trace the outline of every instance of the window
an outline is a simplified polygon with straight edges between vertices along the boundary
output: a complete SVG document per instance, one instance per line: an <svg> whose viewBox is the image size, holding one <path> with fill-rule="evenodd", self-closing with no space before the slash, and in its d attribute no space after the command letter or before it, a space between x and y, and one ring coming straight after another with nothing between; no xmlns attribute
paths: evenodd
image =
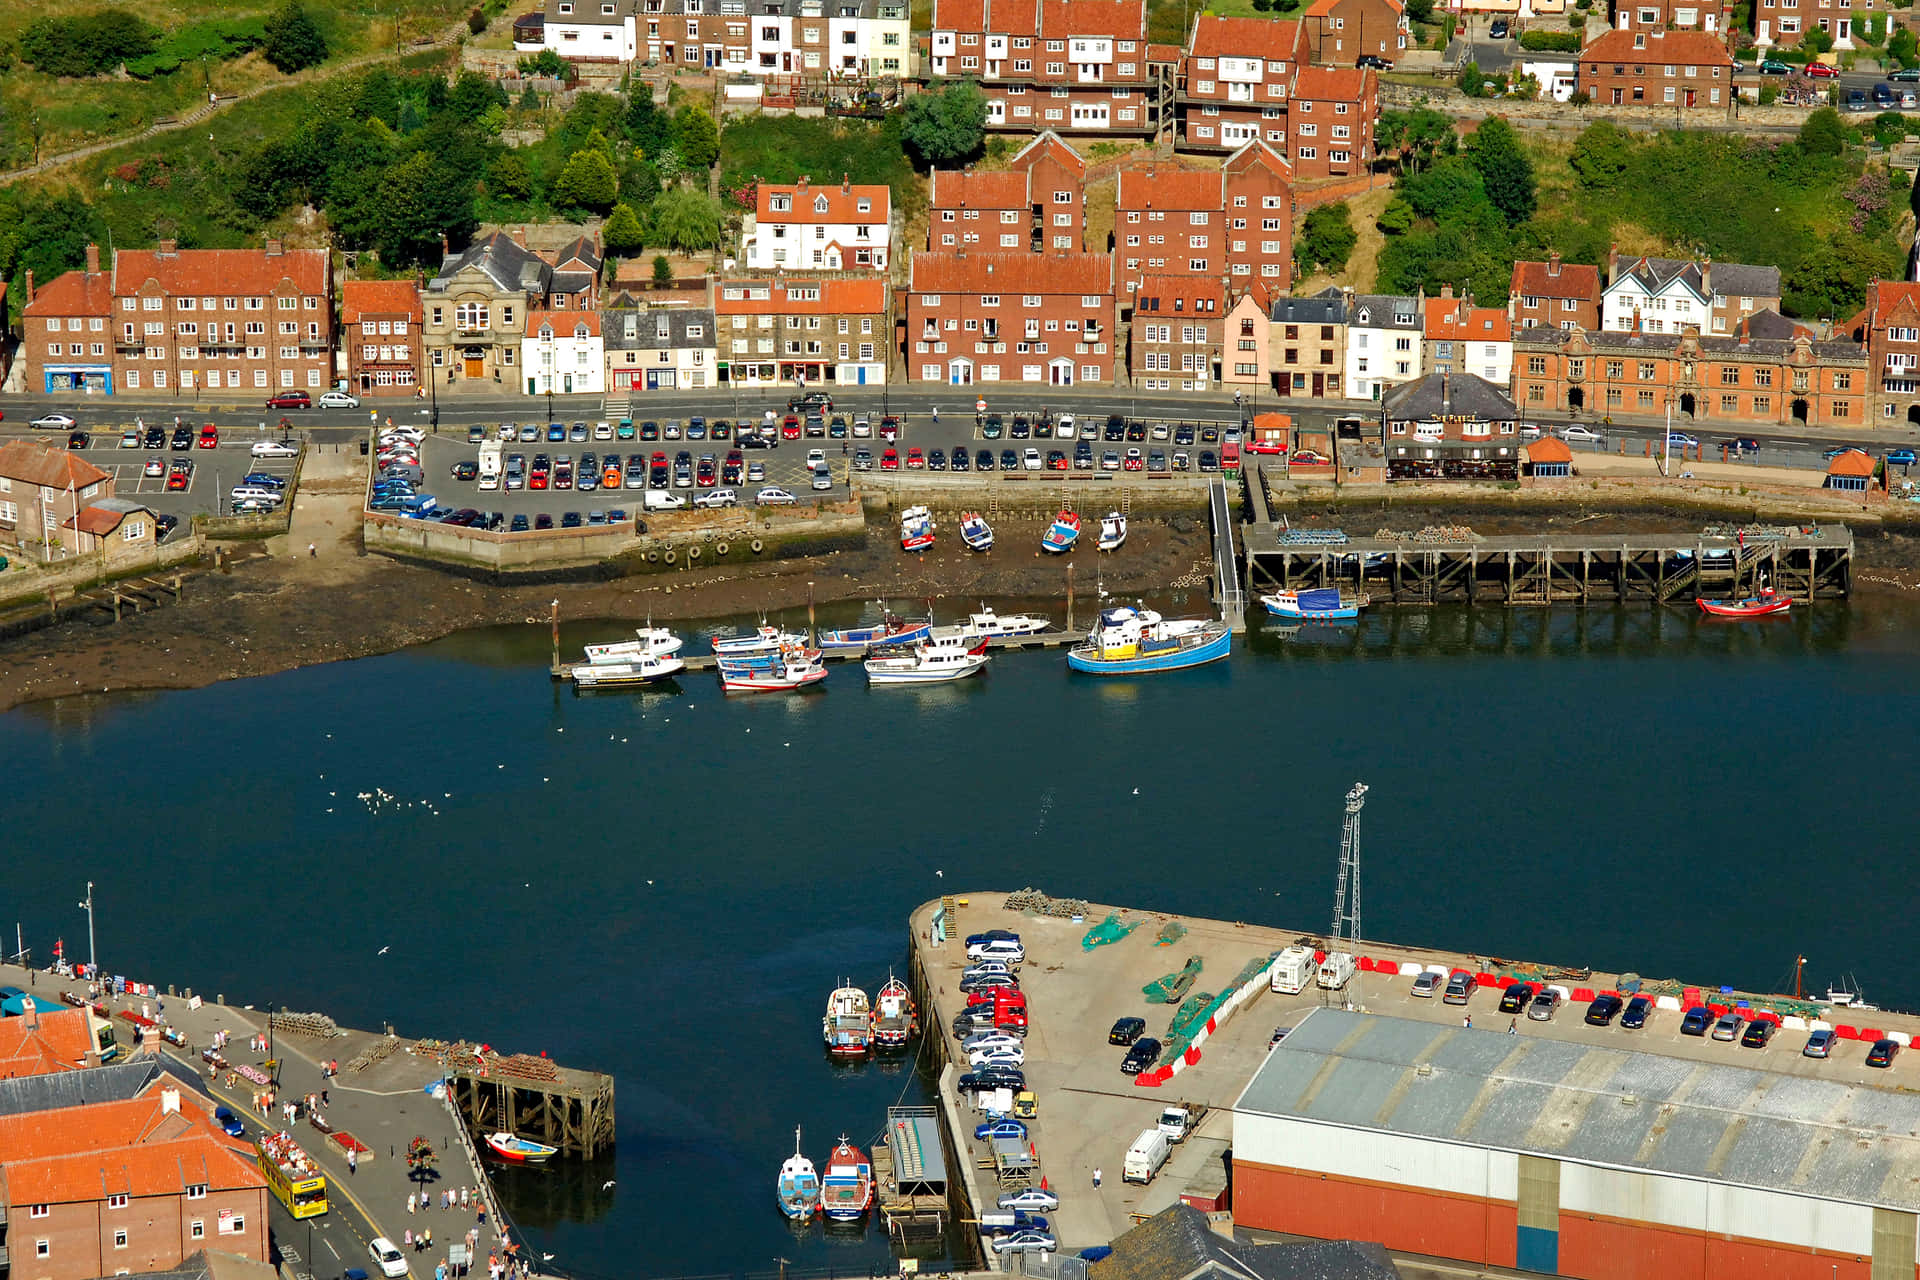
<svg viewBox="0 0 1920 1280"><path fill-rule="evenodd" d="M124 1193L109 1194L106 1199L106 1208L111 1209L125 1209L128 1204L128 1195ZM91 485L89 492L86 496L91 497Z"/></svg>
<svg viewBox="0 0 1920 1280"><path fill-rule="evenodd" d="M128 1244L128 1232L124 1229L116 1229L114 1233L113 1247L117 1249L125 1249Z"/></svg>
<svg viewBox="0 0 1920 1280"><path fill-rule="evenodd" d="M44 1239L37 1239L35 1243L36 1258L46 1258L50 1256L50 1240Z"/></svg>
<svg viewBox="0 0 1920 1280"><path fill-rule="evenodd" d="M29 1207L29 1219L44 1219L50 1217L50 1204L36 1204ZM6 518L12 519L11 513Z"/></svg>
<svg viewBox="0 0 1920 1280"><path fill-rule="evenodd" d="M229 1218L221 1220L220 1234L243 1235L246 1231L245 1219L243 1215L235 1213Z"/></svg>

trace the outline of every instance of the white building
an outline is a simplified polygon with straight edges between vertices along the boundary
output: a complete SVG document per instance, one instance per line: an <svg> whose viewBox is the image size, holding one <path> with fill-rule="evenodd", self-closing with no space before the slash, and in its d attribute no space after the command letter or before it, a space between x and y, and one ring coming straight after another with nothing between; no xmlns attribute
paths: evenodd
<svg viewBox="0 0 1920 1280"><path fill-rule="evenodd" d="M1410 296L1356 295L1349 298L1345 377L1347 399L1377 400L1391 387L1423 376L1422 351L1423 327L1420 299Z"/></svg>
<svg viewBox="0 0 1920 1280"><path fill-rule="evenodd" d="M543 44L566 58L580 60L629 62L636 57L635 0L546 0Z"/></svg>
<svg viewBox="0 0 1920 1280"><path fill-rule="evenodd" d="M890 189L884 185L854 185L844 181L838 185L813 186L804 176L798 184L760 186L754 223L743 235L742 255L746 268L753 271L884 270L888 267L891 217Z"/></svg>
<svg viewBox="0 0 1920 1280"><path fill-rule="evenodd" d="M528 395L604 394L605 388L605 357L599 312L594 311L533 309L529 314L526 335L522 341L522 366Z"/></svg>
<svg viewBox="0 0 1920 1280"><path fill-rule="evenodd" d="M699 68L752 76L849 77L903 77L912 75L917 63L907 0L545 0L543 46L569 58L584 60L644 60L671 68ZM535 29L516 23L516 48L525 47L518 37Z"/></svg>

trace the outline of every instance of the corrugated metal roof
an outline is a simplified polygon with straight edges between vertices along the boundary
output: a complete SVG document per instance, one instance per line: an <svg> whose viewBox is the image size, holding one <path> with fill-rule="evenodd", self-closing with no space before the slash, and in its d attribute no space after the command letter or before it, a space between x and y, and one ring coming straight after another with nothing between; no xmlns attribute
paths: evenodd
<svg viewBox="0 0 1920 1280"><path fill-rule="evenodd" d="M1272 1050L1235 1105L1240 1112L1281 1116L1604 1165L1698 1178L1832 1200L1920 1211L1920 1098L1902 1092L1640 1051L1332 1009L1316 1009Z"/></svg>

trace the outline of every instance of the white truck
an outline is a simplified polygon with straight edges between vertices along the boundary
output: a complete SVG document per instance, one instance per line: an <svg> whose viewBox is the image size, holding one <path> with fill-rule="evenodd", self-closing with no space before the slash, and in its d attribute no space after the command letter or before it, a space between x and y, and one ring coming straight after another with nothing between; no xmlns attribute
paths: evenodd
<svg viewBox="0 0 1920 1280"><path fill-rule="evenodd" d="M1340 989L1350 980L1356 970L1355 958L1350 952L1329 952L1319 965L1317 980L1319 987L1327 989Z"/></svg>
<svg viewBox="0 0 1920 1280"><path fill-rule="evenodd" d="M1122 1173L1124 1182L1148 1184L1167 1160L1171 1146L1166 1135L1158 1127L1145 1130L1136 1138L1124 1157Z"/></svg>
<svg viewBox="0 0 1920 1280"><path fill-rule="evenodd" d="M1284 949L1276 959L1271 969L1270 989L1273 993L1298 994L1315 980L1316 968L1313 949L1303 946L1295 945Z"/></svg>
<svg viewBox="0 0 1920 1280"><path fill-rule="evenodd" d="M1197 1129L1208 1109L1205 1103L1183 1101L1163 1109L1157 1127L1159 1132L1165 1136L1170 1143L1178 1144Z"/></svg>
<svg viewBox="0 0 1920 1280"><path fill-rule="evenodd" d="M484 442L480 447L478 455L478 489L485 491L497 490L501 484L502 462L502 444L496 440Z"/></svg>

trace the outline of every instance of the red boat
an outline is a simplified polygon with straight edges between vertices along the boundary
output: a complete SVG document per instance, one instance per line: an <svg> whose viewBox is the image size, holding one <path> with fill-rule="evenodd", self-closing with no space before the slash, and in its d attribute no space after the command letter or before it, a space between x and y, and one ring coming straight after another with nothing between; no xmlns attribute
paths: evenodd
<svg viewBox="0 0 1920 1280"><path fill-rule="evenodd" d="M1764 587L1759 595L1739 600L1710 600L1702 597L1697 600L1700 609L1711 616L1740 618L1763 616L1787 612L1792 604L1791 597L1777 595L1771 587Z"/></svg>

